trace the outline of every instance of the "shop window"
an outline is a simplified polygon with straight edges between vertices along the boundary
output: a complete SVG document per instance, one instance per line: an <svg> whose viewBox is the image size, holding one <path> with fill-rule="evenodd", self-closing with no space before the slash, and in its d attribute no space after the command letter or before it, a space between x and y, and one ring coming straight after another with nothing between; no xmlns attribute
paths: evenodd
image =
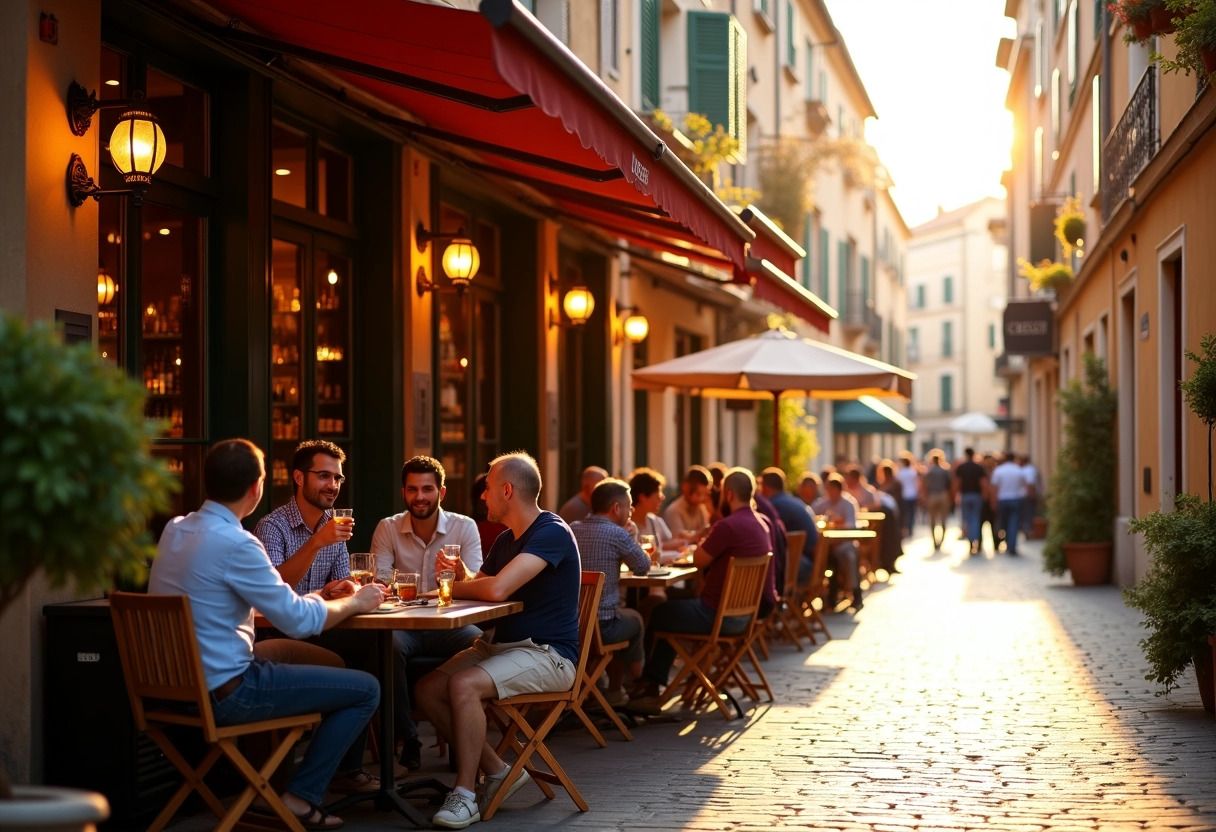
<svg viewBox="0 0 1216 832"><path fill-rule="evenodd" d="M97 320L98 346L100 357L120 367L123 359L122 347L123 291L126 281L123 275L123 201L115 199L103 199L98 204L99 223L98 264L98 307Z"/></svg>
<svg viewBox="0 0 1216 832"><path fill-rule="evenodd" d="M204 176L209 174L208 120L209 98L206 92L172 77L150 66L147 71L145 91L150 109L157 117L164 131L167 143L165 163Z"/></svg>
<svg viewBox="0 0 1216 832"><path fill-rule="evenodd" d="M351 160L349 156L322 143L318 143L316 168L317 196L317 210L320 214L345 222L352 222L351 205Z"/></svg>
<svg viewBox="0 0 1216 832"><path fill-rule="evenodd" d="M300 439L304 420L303 405L304 399L301 363L304 356L303 332L301 322L303 311L303 246L288 241L275 239L272 244L271 281L271 434L273 451L269 478L271 482L273 503L279 506L292 495L292 481L289 467L294 448Z"/></svg>

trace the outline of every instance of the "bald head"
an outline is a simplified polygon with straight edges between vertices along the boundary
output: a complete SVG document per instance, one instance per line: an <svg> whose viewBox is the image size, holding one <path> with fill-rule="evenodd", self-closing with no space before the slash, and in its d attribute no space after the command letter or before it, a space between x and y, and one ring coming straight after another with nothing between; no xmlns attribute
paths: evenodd
<svg viewBox="0 0 1216 832"><path fill-rule="evenodd" d="M755 490L756 481L751 471L745 468L739 467L728 470L722 484L723 495L730 501L732 508L750 504Z"/></svg>
<svg viewBox="0 0 1216 832"><path fill-rule="evenodd" d="M539 468L535 460L526 452L515 452L497 457L491 464L491 471L496 471L500 481L510 483L515 491L521 498L534 504L538 499L542 484Z"/></svg>
<svg viewBox="0 0 1216 832"><path fill-rule="evenodd" d="M580 492L586 502L590 505L592 493L597 484L609 477L607 470L597 466L589 466L583 470L580 482Z"/></svg>

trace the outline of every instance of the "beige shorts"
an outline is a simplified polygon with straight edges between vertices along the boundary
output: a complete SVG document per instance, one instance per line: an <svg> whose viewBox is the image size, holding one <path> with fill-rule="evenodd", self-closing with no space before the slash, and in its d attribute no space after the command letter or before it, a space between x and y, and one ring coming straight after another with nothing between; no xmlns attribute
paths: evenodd
<svg viewBox="0 0 1216 832"><path fill-rule="evenodd" d="M931 523L935 525L943 524L951 508L951 502L949 493L938 493L936 494L928 495L926 499L926 506L931 518Z"/></svg>
<svg viewBox="0 0 1216 832"><path fill-rule="evenodd" d="M476 666L486 671L495 684L498 698L505 698L522 694L567 691L575 682L576 666L547 645L538 645L530 639L514 643L492 644L479 637L472 646L458 653L437 670L450 676L464 669Z"/></svg>

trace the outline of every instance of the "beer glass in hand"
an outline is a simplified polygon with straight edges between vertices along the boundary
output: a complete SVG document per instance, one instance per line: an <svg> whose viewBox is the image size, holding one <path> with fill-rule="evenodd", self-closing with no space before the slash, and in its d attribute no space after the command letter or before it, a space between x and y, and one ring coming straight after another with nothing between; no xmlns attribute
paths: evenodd
<svg viewBox="0 0 1216 832"><path fill-rule="evenodd" d="M443 607L450 606L453 601L453 586L455 579L455 573L451 570L443 570L438 573L438 606Z"/></svg>
<svg viewBox="0 0 1216 832"><path fill-rule="evenodd" d="M352 580L362 587L375 582L375 556L371 553L350 553L350 574Z"/></svg>
<svg viewBox="0 0 1216 832"><path fill-rule="evenodd" d="M641 547L648 557L651 563L651 569L657 569L661 564L661 551L657 545L655 535L647 534L641 535Z"/></svg>
<svg viewBox="0 0 1216 832"><path fill-rule="evenodd" d="M403 602L412 601L417 598L418 588L419 573L395 570L395 577L394 584L396 588L396 594L399 600Z"/></svg>

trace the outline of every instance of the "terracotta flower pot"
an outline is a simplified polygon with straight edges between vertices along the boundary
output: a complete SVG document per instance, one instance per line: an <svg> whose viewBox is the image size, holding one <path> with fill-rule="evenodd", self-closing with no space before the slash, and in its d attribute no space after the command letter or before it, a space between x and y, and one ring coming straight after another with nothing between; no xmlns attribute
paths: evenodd
<svg viewBox="0 0 1216 832"><path fill-rule="evenodd" d="M1038 540L1045 539L1047 534L1047 517L1035 516L1032 520L1030 535L1030 539Z"/></svg>
<svg viewBox="0 0 1216 832"><path fill-rule="evenodd" d="M1112 556L1112 542L1101 543L1066 543L1063 547L1069 571L1072 576L1074 585L1080 586L1101 585L1109 582Z"/></svg>
<svg viewBox="0 0 1216 832"><path fill-rule="evenodd" d="M1172 21L1172 13L1163 6L1159 6L1150 9L1150 26L1153 33L1160 34L1172 34L1176 31L1176 27Z"/></svg>
<svg viewBox="0 0 1216 832"><path fill-rule="evenodd" d="M1139 40L1146 40L1153 36L1154 30L1150 19L1133 21L1131 25L1135 36Z"/></svg>
<svg viewBox="0 0 1216 832"><path fill-rule="evenodd" d="M1214 664L1216 664L1216 636L1210 636L1208 640L1211 646L1209 650L1200 652L1193 660L1197 680L1200 690L1202 704L1205 711L1216 714L1216 674L1214 674Z"/></svg>

